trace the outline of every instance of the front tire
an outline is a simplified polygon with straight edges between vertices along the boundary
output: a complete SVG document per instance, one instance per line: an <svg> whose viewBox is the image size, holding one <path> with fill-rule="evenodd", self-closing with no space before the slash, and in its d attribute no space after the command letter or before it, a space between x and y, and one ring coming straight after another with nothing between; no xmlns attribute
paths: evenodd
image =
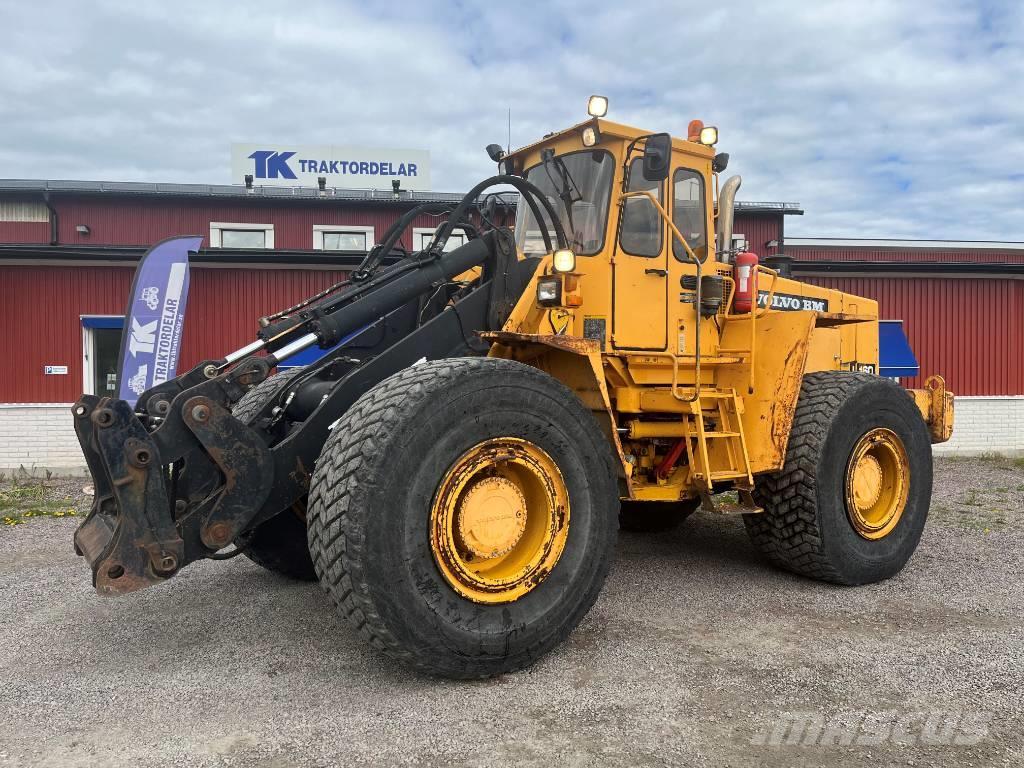
<svg viewBox="0 0 1024 768"><path fill-rule="evenodd" d="M573 393L546 373L516 362L486 358L458 358L420 364L392 376L363 395L337 424L316 465L310 493L309 544L321 583L344 616L378 649L422 671L453 678L485 677L519 669L535 661L567 637L594 603L612 562L616 538L617 483L611 448L594 418Z"/></svg>
<svg viewBox="0 0 1024 768"><path fill-rule="evenodd" d="M307 499L303 498L293 506L255 527L236 544L241 546L246 557L263 568L277 574L301 581L316 581L316 575L307 545L306 520ZM250 424L271 400L276 397L304 370L303 366L281 372L269 377L247 392L232 408L232 416L246 424Z"/></svg>
<svg viewBox="0 0 1024 768"><path fill-rule="evenodd" d="M788 442L784 467L780 472L758 477L754 496L765 512L743 516L751 540L776 565L805 576L844 585L866 584L890 578L902 569L918 545L928 514L932 483L932 455L928 430L912 398L892 380L866 374L834 371L808 374L804 377Z"/></svg>

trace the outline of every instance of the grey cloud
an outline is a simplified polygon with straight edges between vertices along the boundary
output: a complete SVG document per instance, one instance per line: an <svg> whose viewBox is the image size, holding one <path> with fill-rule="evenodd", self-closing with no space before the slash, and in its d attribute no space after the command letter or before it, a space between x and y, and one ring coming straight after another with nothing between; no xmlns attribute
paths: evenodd
<svg viewBox="0 0 1024 768"><path fill-rule="evenodd" d="M305 3L0 2L0 13L10 34L0 55L0 176L228 182L228 144L243 140L423 147L432 151L434 187L448 191L462 190L493 170L481 148L491 141L505 142L506 109L512 108L514 145L583 118L585 98L594 91L610 95L614 120L680 133L693 116L718 125L733 168L744 175L744 199L800 201L808 215L788 221L790 234L1024 240L1024 105L1018 97L1024 72L1024 17L1015 2L805 2L761 0L708 8L674 3L608 4L568 2L361 4L311 0Z"/></svg>

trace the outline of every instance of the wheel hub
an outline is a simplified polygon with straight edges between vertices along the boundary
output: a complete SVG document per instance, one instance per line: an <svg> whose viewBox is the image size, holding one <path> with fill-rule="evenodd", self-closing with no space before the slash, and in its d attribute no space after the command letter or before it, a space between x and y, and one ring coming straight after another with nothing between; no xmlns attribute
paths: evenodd
<svg viewBox="0 0 1024 768"><path fill-rule="evenodd" d="M513 602L540 585L556 565L568 540L570 514L567 486L554 460L540 447L522 438L498 437L480 442L457 459L441 481L431 507L431 547L438 569L451 588L464 597L478 603L493 604Z"/></svg>
<svg viewBox="0 0 1024 768"><path fill-rule="evenodd" d="M860 438L852 451L846 474L846 506L849 519L855 531L862 537L869 540L878 540L890 534L900 521L908 499L910 475L907 455L900 437L890 429L878 428L870 431Z"/></svg>
<svg viewBox="0 0 1024 768"><path fill-rule="evenodd" d="M864 455L859 461L854 471L853 490L857 507L864 509L869 508L877 502L881 494L882 486L882 470L878 461L873 455Z"/></svg>
<svg viewBox="0 0 1024 768"><path fill-rule="evenodd" d="M503 477L490 477L478 481L467 491L459 507L457 518L458 531L462 542L473 556L483 558L494 558L509 553L523 536L526 524L526 501L521 490L511 481Z"/></svg>

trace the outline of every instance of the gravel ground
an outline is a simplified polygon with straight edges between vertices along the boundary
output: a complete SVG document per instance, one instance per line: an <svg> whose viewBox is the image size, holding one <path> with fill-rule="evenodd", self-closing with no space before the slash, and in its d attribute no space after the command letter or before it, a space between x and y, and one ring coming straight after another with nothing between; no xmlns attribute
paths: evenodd
<svg viewBox="0 0 1024 768"><path fill-rule="evenodd" d="M804 580L770 569L749 545L740 520L695 516L674 535L622 535L616 567L597 605L567 643L527 671L473 684L419 677L373 652L338 618L317 586L284 582L243 559L194 565L162 587L107 601L96 596L69 542L77 520L46 517L0 528L0 586L4 620L0 627L0 765L237 765L241 766L414 765L1020 765L1024 760L1024 596L1024 470L1010 461L939 460L932 516L919 550L903 574L884 584L847 590ZM82 504L77 482L46 490L55 507Z"/></svg>

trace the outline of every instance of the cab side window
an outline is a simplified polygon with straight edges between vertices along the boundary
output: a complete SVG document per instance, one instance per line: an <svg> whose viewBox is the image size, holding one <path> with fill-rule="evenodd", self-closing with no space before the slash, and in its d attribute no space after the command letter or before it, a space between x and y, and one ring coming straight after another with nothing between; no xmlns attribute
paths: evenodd
<svg viewBox="0 0 1024 768"><path fill-rule="evenodd" d="M652 257L660 255L662 248L662 238L663 224L657 210L645 195L626 199L623 212L620 245L626 253L637 256ZM635 158L630 165L628 191L650 191L658 202L662 204L662 182L649 182L643 177L642 158Z"/></svg>
<svg viewBox="0 0 1024 768"><path fill-rule="evenodd" d="M707 226L704 183L701 175L695 171L681 168L676 171L673 178L673 208L672 212L673 222L691 249L700 260L704 261L708 256L707 239ZM673 253L676 259L683 261L690 260L683 245L673 235Z"/></svg>

